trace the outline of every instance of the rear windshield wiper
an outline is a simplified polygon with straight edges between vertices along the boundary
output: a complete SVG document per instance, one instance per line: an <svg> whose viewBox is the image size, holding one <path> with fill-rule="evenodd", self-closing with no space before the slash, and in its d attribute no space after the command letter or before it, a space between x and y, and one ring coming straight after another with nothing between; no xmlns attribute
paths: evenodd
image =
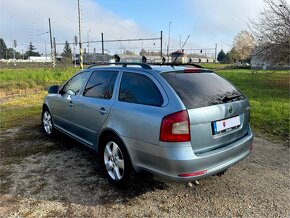
<svg viewBox="0 0 290 218"><path fill-rule="evenodd" d="M225 103L236 98L238 98L244 95L240 94L240 95L236 95L228 97L229 96L226 96L221 100Z"/></svg>

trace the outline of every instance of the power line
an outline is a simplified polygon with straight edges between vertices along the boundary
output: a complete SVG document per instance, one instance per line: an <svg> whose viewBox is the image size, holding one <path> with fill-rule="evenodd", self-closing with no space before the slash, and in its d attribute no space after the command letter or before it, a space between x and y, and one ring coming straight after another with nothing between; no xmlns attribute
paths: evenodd
<svg viewBox="0 0 290 218"><path fill-rule="evenodd" d="M159 38L147 38L131 39L117 39L107 40L103 40L103 43L104 42L123 42L138 41L145 41L160 40L160 36ZM94 40L92 41L85 41L81 43L100 43L102 42L102 40ZM62 42L60 43L55 43L58 45L62 45L66 44ZM73 42L69 42L69 44L74 44Z"/></svg>

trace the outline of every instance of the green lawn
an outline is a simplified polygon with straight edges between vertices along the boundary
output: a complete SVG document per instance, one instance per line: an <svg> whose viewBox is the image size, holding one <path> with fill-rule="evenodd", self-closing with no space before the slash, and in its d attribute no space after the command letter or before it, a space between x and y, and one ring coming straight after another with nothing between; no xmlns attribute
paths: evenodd
<svg viewBox="0 0 290 218"><path fill-rule="evenodd" d="M229 80L249 97L251 106L251 126L255 129L271 136L275 136L286 141L289 135L289 111L290 107L289 96L289 71L259 71L252 74L251 70L227 69L229 70L224 70L218 71L218 74Z"/></svg>
<svg viewBox="0 0 290 218"><path fill-rule="evenodd" d="M71 67L69 68L58 68L54 69L50 68L14 69L0 69L0 99L3 101L0 104L0 128L3 129L9 128L15 126L19 123L23 122L24 120L36 115L40 116L42 103L45 96L47 92L42 90L47 90L47 87L54 84L61 84L80 69ZM15 97L6 99L12 94L20 94Z"/></svg>
<svg viewBox="0 0 290 218"><path fill-rule="evenodd" d="M28 89L43 88L53 84L59 84L69 78L70 76L78 71L78 69L70 67L72 68L58 68L54 69L50 68L22 69L0 69L0 91L1 93L9 91L16 91Z"/></svg>
<svg viewBox="0 0 290 218"><path fill-rule="evenodd" d="M213 63L196 63L203 67L209 69L219 69L229 67L231 66L231 64L227 64Z"/></svg>
<svg viewBox="0 0 290 218"><path fill-rule="evenodd" d="M246 94L249 97L251 105L251 125L255 130L273 137L277 137L283 140L287 140L289 135L289 111L290 107L289 96L289 77L290 73L286 71L259 71L252 74L251 70L231 69L221 69L217 73L230 81ZM42 90L52 84L60 84L79 70L74 68L46 69L40 68L38 69L0 69L0 100L7 92L14 91L18 91L38 89ZM1 129L15 126L17 122L22 122L23 120L35 115L40 115L42 102L46 92L42 91L36 93L10 99L3 101L0 105L0 125ZM214 69L219 67L212 66Z"/></svg>

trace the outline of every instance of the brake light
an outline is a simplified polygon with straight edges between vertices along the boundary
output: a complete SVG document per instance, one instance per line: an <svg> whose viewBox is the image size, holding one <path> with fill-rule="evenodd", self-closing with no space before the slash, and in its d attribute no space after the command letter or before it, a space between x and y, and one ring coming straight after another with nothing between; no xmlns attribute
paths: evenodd
<svg viewBox="0 0 290 218"><path fill-rule="evenodd" d="M201 69L197 68L186 68L185 70L184 68L184 73L200 73L201 71Z"/></svg>
<svg viewBox="0 0 290 218"><path fill-rule="evenodd" d="M160 141L167 142L183 142L190 141L190 129L188 113L185 109L182 111L178 112L168 115L164 117L161 124L160 135Z"/></svg>

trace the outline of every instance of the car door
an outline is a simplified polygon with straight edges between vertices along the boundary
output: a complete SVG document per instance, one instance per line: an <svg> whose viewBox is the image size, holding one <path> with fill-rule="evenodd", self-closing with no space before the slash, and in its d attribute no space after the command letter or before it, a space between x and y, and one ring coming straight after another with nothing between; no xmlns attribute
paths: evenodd
<svg viewBox="0 0 290 218"><path fill-rule="evenodd" d="M50 108L53 114L55 126L60 129L71 134L75 134L78 131L75 124L75 114L74 103L78 98L82 88L89 77L90 71L84 71L77 74L68 81L66 83L61 89L56 97L53 102L50 103Z"/></svg>
<svg viewBox="0 0 290 218"><path fill-rule="evenodd" d="M157 80L151 75L149 73L132 71L128 69L122 73L122 76L120 84L119 92L111 112L110 121L110 127L116 130L118 134L135 140L157 144L159 143L159 135L160 125L166 109L163 108L168 104L168 99L163 89Z"/></svg>
<svg viewBox="0 0 290 218"><path fill-rule="evenodd" d="M93 72L90 77L82 93L74 103L74 121L78 128L77 136L87 144L91 146L96 143L97 135L102 125L108 116L110 112L114 99L114 88L116 79L118 75L118 71L99 69Z"/></svg>

